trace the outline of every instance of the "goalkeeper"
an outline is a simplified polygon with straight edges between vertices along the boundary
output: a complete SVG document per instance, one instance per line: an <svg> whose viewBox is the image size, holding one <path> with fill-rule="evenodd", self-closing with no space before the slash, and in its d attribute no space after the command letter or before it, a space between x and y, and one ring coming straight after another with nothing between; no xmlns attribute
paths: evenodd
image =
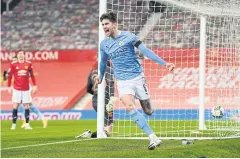
<svg viewBox="0 0 240 159"><path fill-rule="evenodd" d="M110 62L108 62L107 65L105 75L105 104L104 123L104 127L106 135L109 136L109 135L112 131L113 121L113 111L115 98L114 97L114 80L113 69L111 66ZM98 84L95 78L98 76L98 71L99 70L95 69L91 71L88 77L87 88L87 92L93 95L92 98L92 105L95 111L97 112L97 97L98 99L97 91L98 93L97 88ZM78 135L74 138L88 138L90 137L95 138L97 137L97 133L96 132L92 133L91 132L90 130L86 130L83 134Z"/></svg>

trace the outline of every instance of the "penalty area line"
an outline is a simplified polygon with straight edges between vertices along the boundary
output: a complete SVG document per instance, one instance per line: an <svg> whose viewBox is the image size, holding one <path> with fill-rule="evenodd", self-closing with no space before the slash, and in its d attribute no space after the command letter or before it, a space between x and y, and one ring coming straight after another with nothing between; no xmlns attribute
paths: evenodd
<svg viewBox="0 0 240 159"><path fill-rule="evenodd" d="M60 144L69 143L76 142L85 141L96 140L99 138L89 138L91 139L77 140L72 140L64 141L49 143L41 144L29 145L21 146L13 147L3 148L0 150L3 150L15 149L22 148L33 147L42 146L51 145Z"/></svg>

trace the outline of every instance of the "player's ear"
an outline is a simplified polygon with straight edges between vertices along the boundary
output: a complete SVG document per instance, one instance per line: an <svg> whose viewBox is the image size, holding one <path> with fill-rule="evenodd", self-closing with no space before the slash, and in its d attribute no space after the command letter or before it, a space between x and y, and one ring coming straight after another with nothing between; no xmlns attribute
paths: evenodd
<svg viewBox="0 0 240 159"><path fill-rule="evenodd" d="M113 24L113 28L116 29L117 29L117 23L115 21Z"/></svg>

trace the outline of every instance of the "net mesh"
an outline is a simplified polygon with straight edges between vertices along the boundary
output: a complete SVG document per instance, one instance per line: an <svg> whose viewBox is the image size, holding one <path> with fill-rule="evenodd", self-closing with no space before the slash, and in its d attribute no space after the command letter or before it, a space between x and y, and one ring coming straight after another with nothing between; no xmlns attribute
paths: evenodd
<svg viewBox="0 0 240 159"><path fill-rule="evenodd" d="M240 125L239 123L240 95L240 23L239 14L236 8L240 8L240 2L236 0L174 0L166 1L162 0L155 1L143 0L107 0L107 11L115 11L118 16L118 29L135 33L143 41L146 46L152 50L166 61L175 63L177 67L173 73L169 73L166 69L144 57L137 50L137 54L142 64L147 81L152 103L156 110L152 116L147 116L141 111L141 107L137 99L136 106L144 115L152 128L157 135L161 137L178 138L187 138L191 137L195 138L212 137L239 137ZM205 120L206 130L199 131L199 64L200 42L200 15L206 16L206 32L205 36L206 50L205 107ZM114 119L115 120L112 137L135 137L139 138L147 136L135 124L131 119L124 106L120 101L115 101ZM218 105L224 107L224 116L219 119L212 117L211 112L211 108ZM216 15L207 15L208 8L215 10ZM118 97L117 90L114 96Z"/></svg>

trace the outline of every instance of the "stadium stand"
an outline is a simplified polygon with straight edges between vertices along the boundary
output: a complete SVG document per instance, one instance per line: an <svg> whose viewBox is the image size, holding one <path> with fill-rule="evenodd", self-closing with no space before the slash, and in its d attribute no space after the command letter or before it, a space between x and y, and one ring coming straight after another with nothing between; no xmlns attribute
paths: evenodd
<svg viewBox="0 0 240 159"><path fill-rule="evenodd" d="M2 16L2 30L1 34L2 38L2 49L9 50L19 49L20 48L26 50L33 50L37 49L41 50L62 49L97 49L98 25L98 1L94 0L83 0L80 2L76 0L23 0L14 10L8 13L4 12ZM145 39L145 43L150 46L157 46L163 48L180 48L189 47L187 48L199 47L200 25L200 20L198 16L191 12L182 11L178 8L167 7L167 10L162 15L158 23L148 35ZM119 3L125 5L113 5L109 4L108 8L113 8L118 7L119 27L120 30L128 30L137 34L138 34L141 29L151 15L148 4L145 2L137 1L113 0L114 3ZM214 46L222 45L226 42L218 43L216 36L225 37L225 35L221 32L223 23L220 18L218 23L214 21L214 25L210 23L210 26L208 30L208 39L209 45ZM212 35L211 33L213 29L217 34Z"/></svg>
<svg viewBox="0 0 240 159"><path fill-rule="evenodd" d="M1 44L2 50L16 50L20 49L27 50L83 50L97 50L98 46L98 31L99 17L98 13L99 7L99 1L95 0L22 0L19 5L9 12L4 12L2 15L2 21L1 32L2 42ZM148 47L169 48L199 48L200 24L199 17L193 13L180 10L179 8L174 8L168 7L166 11L162 13L161 17L156 25L145 38L144 42ZM149 10L149 6L143 1L138 1L114 0L110 3L120 3L120 5L109 6L112 4L108 3L108 8L118 9L119 30L127 30L132 32L138 34L148 19L153 13ZM219 21L212 24L209 24L207 40L208 46L217 47L225 47L226 42L223 40L229 40L223 31L222 22L220 18ZM93 59L88 66L90 69L97 64ZM89 70L87 70L82 76L86 77ZM218 39L223 39L220 43ZM84 65L79 64L79 68ZM69 108L69 105L65 106L65 108ZM83 83L86 81L83 78ZM67 67L69 65L63 65ZM81 72L81 69L77 70ZM213 29L215 34L213 34Z"/></svg>
<svg viewBox="0 0 240 159"><path fill-rule="evenodd" d="M18 49L29 50L33 50L70 49L97 49L97 44L96 37L98 37L98 1L92 0L84 0L80 2L77 0L22 0L12 11L3 13L2 18L1 34L2 40L2 50L14 50Z"/></svg>
<svg viewBox="0 0 240 159"><path fill-rule="evenodd" d="M98 42L96 40L98 36L98 12L94 12L98 9L98 2L93 0L84 0L80 2L77 0L22 0L11 12L3 12L2 17L1 33L2 41L1 45L3 62L1 64L2 71L7 70L9 66L9 62L6 57L10 56L11 52L21 49L26 51L33 56L32 60L37 76L37 82L39 90L36 96L34 96L34 101L40 109L49 110L58 110L71 108L74 104L86 91L86 79L89 72L92 68L96 67L96 50ZM11 109L11 97L7 92L6 82L1 81L2 100L1 103L3 111ZM49 51L36 55L38 50L42 51L45 50L54 50L51 52L59 52L55 59L50 60L43 59L50 57ZM40 60L35 59L37 55Z"/></svg>

